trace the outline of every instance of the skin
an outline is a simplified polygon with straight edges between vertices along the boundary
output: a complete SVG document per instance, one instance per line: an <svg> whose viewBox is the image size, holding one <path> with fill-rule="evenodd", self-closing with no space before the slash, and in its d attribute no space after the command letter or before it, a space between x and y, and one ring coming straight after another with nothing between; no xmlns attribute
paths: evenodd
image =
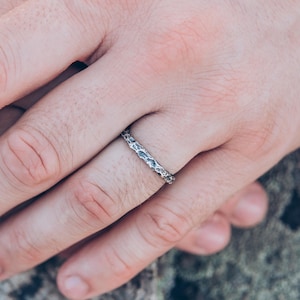
<svg viewBox="0 0 300 300"><path fill-rule="evenodd" d="M249 184L300 145L299 95L300 29L300 4L295 1L199 1L128 1L31 1L12 1L0 21L0 105L5 106L52 80L74 61L83 61L90 67L60 84L29 109L0 139L0 214L4 213L56 185L29 206L3 221L0 230L0 262L2 279L33 266L114 223L115 225L74 253L59 271L58 284L62 292L69 298L80 299L103 293L123 284L153 260L179 243L182 239L215 213L230 197ZM132 133L167 170L176 175L176 182L171 186L165 186L163 180L147 168L119 137L120 132L130 124Z"/></svg>
<svg viewBox="0 0 300 300"><path fill-rule="evenodd" d="M211 217L197 227L186 235L176 246L179 249L196 254L207 255L215 253L223 249L229 243L231 234L231 226L236 226L242 228L247 228L255 226L262 221L266 213L268 201L266 193L259 183L253 183L236 193L232 198L227 200L221 208ZM20 119L25 112L53 89L60 84L79 72L85 69L84 64L75 63L51 82L10 105L0 110L0 134L2 134ZM80 248L76 245L64 251L60 255L64 257L69 257Z"/></svg>
<svg viewBox="0 0 300 300"><path fill-rule="evenodd" d="M177 243L176 247L181 250L199 255L209 255L222 250L229 243L231 234L231 227L234 226L242 228L247 228L255 226L262 221L266 214L268 201L266 193L259 183L253 183L241 190L223 204L222 207L203 223L193 229ZM28 109L42 97L45 93L49 91L55 86L68 78L77 71L73 66L49 84L33 93L16 102L12 105L0 110L0 135L2 134L18 120L22 115ZM75 245L59 254L62 258L66 259L70 257L84 245ZM12 214L17 214L15 210Z"/></svg>

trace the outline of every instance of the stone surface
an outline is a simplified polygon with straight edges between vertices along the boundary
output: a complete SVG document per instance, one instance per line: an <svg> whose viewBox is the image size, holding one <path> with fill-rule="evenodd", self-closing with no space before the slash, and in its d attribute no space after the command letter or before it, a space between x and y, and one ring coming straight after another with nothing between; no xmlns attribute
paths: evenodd
<svg viewBox="0 0 300 300"><path fill-rule="evenodd" d="M300 150L287 158L261 179L269 194L271 200L270 209L266 221L255 229L247 230L234 230L232 242L227 249L219 254L209 257L198 257L175 251L172 251L157 261L126 285L112 292L93 299L110 300L161 300L165 299L174 300L191 299L202 300L275 300L295 300L300 299L300 266L299 262L300 256ZM14 277L0 284L0 299L7 300L17 299L24 300L61 300L66 299L56 290L55 279L56 273L59 262L53 259L30 271Z"/></svg>
<svg viewBox="0 0 300 300"><path fill-rule="evenodd" d="M285 159L261 180L269 193L270 201L270 208L266 222L251 230L234 230L232 242L227 249L219 254L209 257L197 257L177 252L174 257L174 265L176 269L175 282L170 299L174 300L185 299L192 299L219 300L223 299L238 300L296 300L300 299L300 183L300 151Z"/></svg>

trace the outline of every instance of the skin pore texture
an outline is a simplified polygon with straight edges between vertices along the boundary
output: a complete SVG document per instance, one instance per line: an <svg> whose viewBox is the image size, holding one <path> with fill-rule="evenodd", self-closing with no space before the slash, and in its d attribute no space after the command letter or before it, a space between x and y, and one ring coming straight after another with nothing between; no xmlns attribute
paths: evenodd
<svg viewBox="0 0 300 300"><path fill-rule="evenodd" d="M0 138L0 210L1 216L33 197L37 199L3 219L0 229L0 280L29 268L99 232L97 236L72 253L58 274L58 287L70 299L82 299L106 292L126 282L152 261L176 245L181 248L197 254L210 254L223 248L229 240L231 224L244 227L258 223L266 212L267 198L259 185L248 185L273 166L284 156L299 147L299 112L300 6L296 1L201 1L197 0L127 1L1 1L0 39L0 106L4 107L50 82L76 61L83 61L88 67L66 80L53 86L38 101L28 100L30 108L14 123L15 112L9 106L2 110L11 126ZM120 132L130 125L132 134L167 170L176 175L175 183L169 186L138 159L119 136ZM209 240L208 232L219 226L222 239ZM195 240L202 241L195 247ZM241 201L251 195L246 202Z"/></svg>

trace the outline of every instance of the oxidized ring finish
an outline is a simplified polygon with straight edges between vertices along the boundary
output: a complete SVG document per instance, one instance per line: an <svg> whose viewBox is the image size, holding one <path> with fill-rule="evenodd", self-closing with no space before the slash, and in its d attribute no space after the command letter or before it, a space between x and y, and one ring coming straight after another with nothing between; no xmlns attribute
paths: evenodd
<svg viewBox="0 0 300 300"><path fill-rule="evenodd" d="M159 164L153 157L139 142L134 139L130 133L130 129L128 128L121 133L121 135L128 145L138 156L141 159L154 171L161 177L165 180L166 183L171 184L172 184L175 179L175 176L170 173Z"/></svg>

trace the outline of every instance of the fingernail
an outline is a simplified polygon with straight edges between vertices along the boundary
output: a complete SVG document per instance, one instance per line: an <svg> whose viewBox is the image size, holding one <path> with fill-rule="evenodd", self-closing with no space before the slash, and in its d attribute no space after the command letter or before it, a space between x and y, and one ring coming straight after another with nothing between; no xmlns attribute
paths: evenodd
<svg viewBox="0 0 300 300"><path fill-rule="evenodd" d="M77 276L71 276L67 278L64 283L64 293L69 297L77 299L82 298L83 298L87 295L89 291L89 287L88 285L81 277Z"/></svg>
<svg viewBox="0 0 300 300"><path fill-rule="evenodd" d="M196 244L199 250L199 254L206 254L211 253L211 251L217 248L219 248L219 246L224 244L226 237L225 235L224 237L224 225L219 216L215 215L215 216L201 226L197 231L196 236L197 234Z"/></svg>

